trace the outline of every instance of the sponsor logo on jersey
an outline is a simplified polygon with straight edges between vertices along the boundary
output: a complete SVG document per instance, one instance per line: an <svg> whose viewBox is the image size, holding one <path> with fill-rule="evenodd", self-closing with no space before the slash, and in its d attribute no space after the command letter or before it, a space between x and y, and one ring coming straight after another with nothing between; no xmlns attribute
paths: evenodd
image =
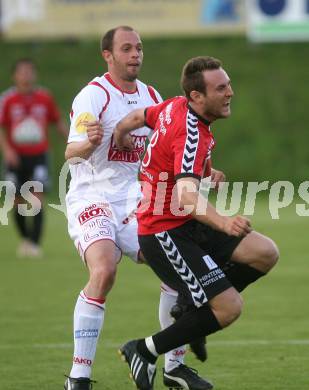
<svg viewBox="0 0 309 390"><path fill-rule="evenodd" d="M21 121L12 131L12 138L15 144L19 145L28 144L32 145L40 143L44 141L45 137L45 133L43 128L39 122L32 117L28 117Z"/></svg>
<svg viewBox="0 0 309 390"><path fill-rule="evenodd" d="M136 104L139 102L135 101L128 101L128 105Z"/></svg>
<svg viewBox="0 0 309 390"><path fill-rule="evenodd" d="M107 204L101 203L103 204L94 204L86 208L85 209L79 216L79 221L81 225L82 225L93 218L102 216L105 217L111 218L112 217L112 213Z"/></svg>
<svg viewBox="0 0 309 390"><path fill-rule="evenodd" d="M86 133L87 129L85 125L86 122L91 122L96 121L96 117L92 114L88 112L86 112L80 114L75 121L75 126L77 133L81 134Z"/></svg>
<svg viewBox="0 0 309 390"><path fill-rule="evenodd" d="M170 125L172 120L171 121L171 116L170 116L173 106L173 102L172 102L168 104L165 111L165 120L168 125Z"/></svg>
<svg viewBox="0 0 309 390"><path fill-rule="evenodd" d="M209 255L205 255L204 257L203 255L203 259L210 271L211 270L212 270L218 267L217 265Z"/></svg>
<svg viewBox="0 0 309 390"><path fill-rule="evenodd" d="M114 138L112 137L110 146L108 154L108 161L117 161L133 163L140 161L141 157L143 154L145 150L145 145L146 135L144 136L132 135L132 139L134 144L134 146L133 150L129 151L120 151L117 147L114 141Z"/></svg>
<svg viewBox="0 0 309 390"><path fill-rule="evenodd" d="M168 125L170 125L172 120L171 121L171 116L170 116L173 105L173 102L169 104L168 105L164 111L160 113L159 118L160 125L159 130L161 134L166 135L167 130L165 126L165 122Z"/></svg>
<svg viewBox="0 0 309 390"><path fill-rule="evenodd" d="M98 329L82 329L80 330L76 330L75 333L75 338L94 338L98 337Z"/></svg>
<svg viewBox="0 0 309 390"><path fill-rule="evenodd" d="M73 362L76 364L81 364L91 366L92 364L92 360L86 358L78 357L74 356L73 358Z"/></svg>
<svg viewBox="0 0 309 390"><path fill-rule="evenodd" d="M153 181L153 175L151 175L141 164L140 172L146 176L147 176L150 181Z"/></svg>

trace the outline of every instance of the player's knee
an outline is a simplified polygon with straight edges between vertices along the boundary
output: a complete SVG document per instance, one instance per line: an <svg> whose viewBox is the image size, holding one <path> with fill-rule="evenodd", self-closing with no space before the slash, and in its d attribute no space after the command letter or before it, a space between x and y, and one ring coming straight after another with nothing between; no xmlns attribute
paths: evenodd
<svg viewBox="0 0 309 390"><path fill-rule="evenodd" d="M104 291L106 288L110 288L114 283L116 276L116 270L117 268L115 264L109 263L111 264L101 264L92 269L91 274L91 280L95 280L96 284L101 286Z"/></svg>
<svg viewBox="0 0 309 390"><path fill-rule="evenodd" d="M262 246L260 250L261 250L261 260L263 263L265 272L267 272L275 266L279 258L279 250L277 246L274 241L268 238L265 241L265 245Z"/></svg>
<svg viewBox="0 0 309 390"><path fill-rule="evenodd" d="M148 263L146 259L140 249L137 256L137 264L141 264L148 265Z"/></svg>
<svg viewBox="0 0 309 390"><path fill-rule="evenodd" d="M227 326L235 321L241 314L243 303L242 296L241 298L240 294L235 294L235 295L225 307L225 326Z"/></svg>
<svg viewBox="0 0 309 390"><path fill-rule="evenodd" d="M274 266L275 266L279 259L279 254L280 256L279 250L275 242L271 240L270 241L270 246L268 251L268 255L270 268L271 268Z"/></svg>
<svg viewBox="0 0 309 390"><path fill-rule="evenodd" d="M243 304L243 300L240 294L235 290L234 291L230 293L228 297L224 299L219 308L216 308L214 311L217 318L220 324L223 328L229 325L235 321L240 315L242 310Z"/></svg>

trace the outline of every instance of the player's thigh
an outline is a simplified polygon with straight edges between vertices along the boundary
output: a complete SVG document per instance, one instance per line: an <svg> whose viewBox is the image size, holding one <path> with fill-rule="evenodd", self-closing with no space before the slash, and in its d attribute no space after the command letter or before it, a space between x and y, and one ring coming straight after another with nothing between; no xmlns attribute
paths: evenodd
<svg viewBox="0 0 309 390"><path fill-rule="evenodd" d="M268 262L273 260L276 261L278 257L278 250L275 244L271 239L264 235L255 231L252 231L243 239L235 249L232 254L231 259L236 262L247 264L251 264L257 262Z"/></svg>
<svg viewBox="0 0 309 390"><path fill-rule="evenodd" d="M186 304L193 304L198 307L208 302L210 299L232 286L216 263L208 254L191 240L188 237L186 229L177 228L154 235L144 236L139 236L139 241L142 251L146 258L148 263L161 280L173 289L177 291Z"/></svg>
<svg viewBox="0 0 309 390"><path fill-rule="evenodd" d="M117 230L116 237L116 242L123 254L124 254L137 263L141 262L139 256L140 252L140 248L138 240L137 227L137 221L135 217L119 229Z"/></svg>
<svg viewBox="0 0 309 390"><path fill-rule="evenodd" d="M211 257L215 258L217 263L222 267L231 260L232 255L243 239L243 237L238 237L227 235L226 233L218 231L213 229L209 226L196 221L192 224L194 228L193 235L195 240L201 248L205 250Z"/></svg>
<svg viewBox="0 0 309 390"><path fill-rule="evenodd" d="M117 265L119 258L119 251L115 244L112 240L108 240L102 239L103 240L98 240L89 245L85 251L84 255L85 261L89 270L90 274L94 273L99 274L111 274L115 273Z"/></svg>

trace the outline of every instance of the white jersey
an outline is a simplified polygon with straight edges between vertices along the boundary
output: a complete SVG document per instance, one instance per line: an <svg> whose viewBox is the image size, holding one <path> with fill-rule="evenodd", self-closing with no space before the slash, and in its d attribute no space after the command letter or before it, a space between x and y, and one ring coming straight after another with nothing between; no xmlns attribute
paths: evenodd
<svg viewBox="0 0 309 390"><path fill-rule="evenodd" d="M103 199L111 203L139 197L140 186L138 185L137 178L141 155L144 153L145 141L151 130L145 126L132 132L135 148L129 152L118 150L113 139L113 131L116 125L122 118L135 109L150 106L162 101L161 97L157 91L138 80L136 91L131 93L123 91L115 84L107 72L101 77L97 77L81 90L74 100L71 113L71 123L68 143L86 140L87 136L85 126L80 122L95 120L101 121L104 133L102 142L87 161L77 164L70 164L71 179L68 198L78 198L94 191Z"/></svg>

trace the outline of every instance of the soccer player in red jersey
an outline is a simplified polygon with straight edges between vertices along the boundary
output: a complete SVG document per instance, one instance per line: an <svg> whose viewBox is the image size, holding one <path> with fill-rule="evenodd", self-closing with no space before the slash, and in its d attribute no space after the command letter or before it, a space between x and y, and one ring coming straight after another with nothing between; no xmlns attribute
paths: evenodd
<svg viewBox="0 0 309 390"><path fill-rule="evenodd" d="M240 316L242 305L242 299L239 293L248 285L263 276L276 264L279 254L275 243L267 237L252 230L250 220L240 215L229 217L220 215L199 191L201 178L211 175L211 153L215 143L210 127L211 123L220 118L230 117L230 105L233 94L230 79L218 60L211 57L196 57L187 62L184 68L181 81L185 96L175 97L145 110L136 110L119 122L114 133L116 143L119 148L131 149L130 131L145 124L149 126L154 132L141 166L141 175L143 198L138 211L138 227L140 247L149 265L162 281L178 292L180 302L190 308L176 322L167 328L147 338L127 342L120 351L130 366L133 379L139 389L152 390L156 371L155 363L158 356L173 348L190 342L196 338L211 334L229 325ZM173 379L169 384L172 387L177 385Z"/></svg>
<svg viewBox="0 0 309 390"><path fill-rule="evenodd" d="M48 125L54 123L58 131L66 138L68 133L53 97L47 90L36 86L36 67L33 61L25 58L17 61L13 68L13 77L15 85L2 94L0 104L0 125L5 131L0 131L0 147L2 151L5 168L5 179L14 183L17 193L15 199L14 216L16 225L23 241L18 249L18 254L22 256L37 256L41 255L40 244L43 222L43 192L39 192L33 188L33 195L38 198L41 203L40 211L33 218L32 224L26 216L20 214L18 208L19 204L25 203L25 199L21 196L20 191L25 182L32 180L43 184L43 191L48 187Z"/></svg>

